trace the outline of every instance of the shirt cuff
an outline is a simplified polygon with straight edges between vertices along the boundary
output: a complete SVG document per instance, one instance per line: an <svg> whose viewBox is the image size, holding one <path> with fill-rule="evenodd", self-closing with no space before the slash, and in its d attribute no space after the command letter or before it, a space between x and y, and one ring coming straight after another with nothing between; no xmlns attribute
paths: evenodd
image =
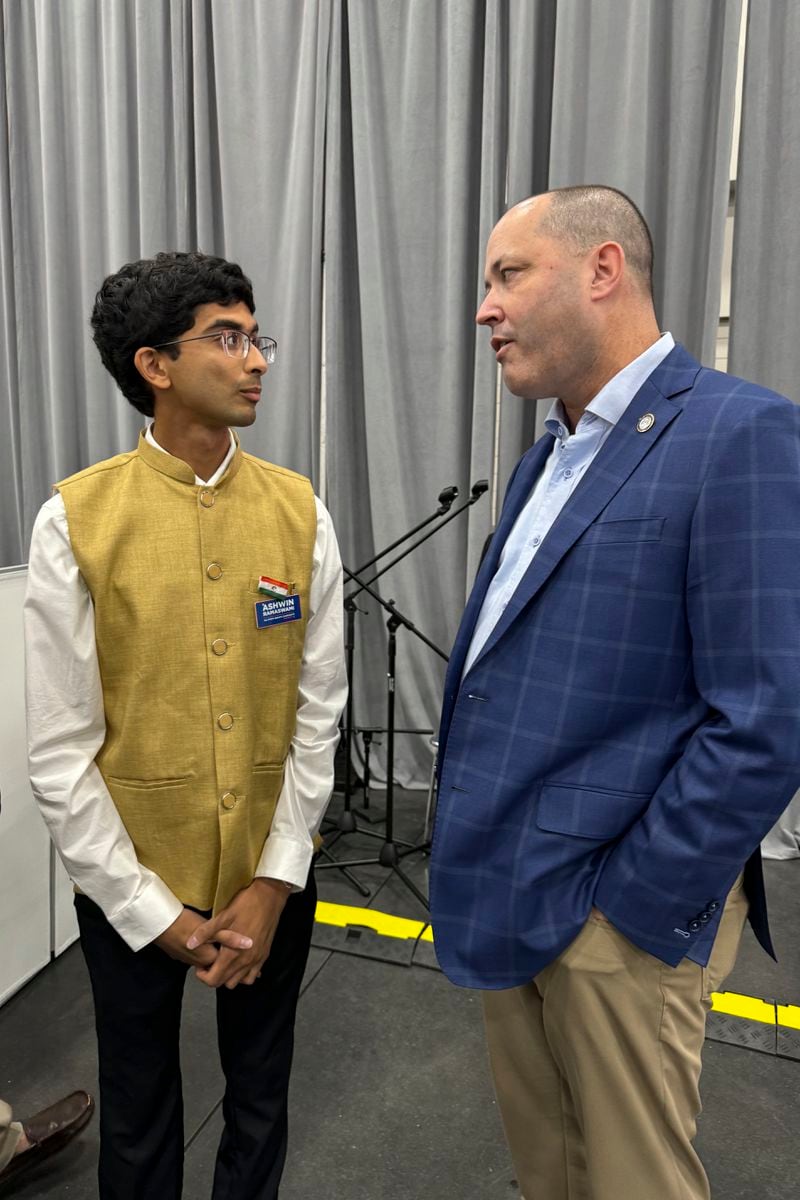
<svg viewBox="0 0 800 1200"><path fill-rule="evenodd" d="M106 914L109 923L135 953L159 937L181 914L184 906L159 877L153 874L146 886L140 891L136 898L121 910L111 915Z"/></svg>
<svg viewBox="0 0 800 1200"><path fill-rule="evenodd" d="M256 877L265 877L280 880L292 885L292 891L303 891L306 885L313 855L313 844L310 839L301 841L281 834L271 834L266 841L255 873Z"/></svg>

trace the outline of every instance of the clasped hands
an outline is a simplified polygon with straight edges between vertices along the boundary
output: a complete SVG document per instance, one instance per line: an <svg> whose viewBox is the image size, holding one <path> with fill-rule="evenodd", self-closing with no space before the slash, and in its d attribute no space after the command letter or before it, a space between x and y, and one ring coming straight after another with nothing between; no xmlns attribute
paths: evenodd
<svg viewBox="0 0 800 1200"><path fill-rule="evenodd" d="M176 920L155 940L155 944L172 957L194 966L197 978L211 988L225 987L231 990L241 983L249 985L255 982L269 954L277 926L289 893L284 884L274 880L258 877L247 887L240 890L230 903L212 918L205 920L192 910L186 907Z"/></svg>

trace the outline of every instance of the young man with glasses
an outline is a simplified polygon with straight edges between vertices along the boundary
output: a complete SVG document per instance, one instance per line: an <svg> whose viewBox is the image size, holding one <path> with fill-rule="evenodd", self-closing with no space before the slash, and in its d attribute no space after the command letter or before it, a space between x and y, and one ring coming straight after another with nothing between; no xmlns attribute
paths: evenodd
<svg viewBox="0 0 800 1200"><path fill-rule="evenodd" d="M276 1197L286 1149L286 1110L295 1011L314 918L313 843L333 785L333 758L345 693L341 615L341 565L330 519L307 479L242 452L232 428L252 425L276 342L257 333L251 284L237 265L203 254L167 253L127 265L104 281L96 299L91 323L101 358L128 400L150 419L136 448L63 480L38 516L31 543L26 619L30 761L33 790L76 890L76 909L94 996L100 1060L100 1197L180 1197L184 1164L179 1045L181 1001L187 969L216 990L219 1051L226 1082L223 1131L214 1178L214 1200L265 1200Z"/></svg>

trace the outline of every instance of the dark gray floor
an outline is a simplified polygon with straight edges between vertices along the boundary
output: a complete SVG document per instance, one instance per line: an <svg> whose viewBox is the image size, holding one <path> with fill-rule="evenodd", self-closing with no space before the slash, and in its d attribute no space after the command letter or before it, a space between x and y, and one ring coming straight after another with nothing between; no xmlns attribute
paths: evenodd
<svg viewBox="0 0 800 1200"><path fill-rule="evenodd" d="M478 997L450 986L438 971L312 948L300 1005L291 1100L291 1141L281 1200L512 1200L518 1195L486 1069ZM800 1192L800 1063L708 1041L703 1082L704 1105L698 1144L711 1178L715 1200L795 1200ZM0 1010L0 1091L23 1116L77 1086L95 1088L96 1062L89 985L79 949L74 946ZM204 1200L209 1194L213 1160L220 1131L222 1082L216 1056L213 995L190 979L187 986L183 1036L187 1144L185 1200ZM748 933L729 990L800 1004L800 860L766 864L770 901L781 964L772 964ZM93 1198L98 1129L95 1121L65 1152L26 1174L8 1195L20 1200ZM421 918L424 911L400 878L377 865L356 869L375 894L364 901L337 871L320 871L320 896L326 899ZM397 836L414 836L420 829L424 796L399 793ZM376 855L381 842L352 834L340 841L335 853L354 858ZM425 859L417 855L405 865L412 880L425 889Z"/></svg>

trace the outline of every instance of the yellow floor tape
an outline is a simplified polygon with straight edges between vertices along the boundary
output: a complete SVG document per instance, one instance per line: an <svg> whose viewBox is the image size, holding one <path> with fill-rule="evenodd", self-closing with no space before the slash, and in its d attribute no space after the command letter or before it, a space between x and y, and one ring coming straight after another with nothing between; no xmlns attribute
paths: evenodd
<svg viewBox="0 0 800 1200"><path fill-rule="evenodd" d="M352 926L369 929L382 936L405 939L414 938L433 943L433 932L430 925L417 920L389 915L373 909L317 901L316 920L321 923L343 927ZM777 1025L800 1030L800 1006L784 1004L778 1005L753 997L730 992L712 993L712 1010L718 1012L771 1025Z"/></svg>
<svg viewBox="0 0 800 1200"><path fill-rule="evenodd" d="M793 1029L800 1030L800 1006L790 1005L776 1005L777 1025Z"/></svg>
<svg viewBox="0 0 800 1200"><path fill-rule="evenodd" d="M747 1019L770 1025L775 1025L775 1005L760 999L736 993L726 992L722 993L712 993L712 1010L736 1017Z"/></svg>
<svg viewBox="0 0 800 1200"><path fill-rule="evenodd" d="M370 929L383 936L405 939L421 937L421 940L433 942L433 935L430 925L417 920L393 916L367 908L341 905L318 901L316 911L316 920L322 923L345 927L354 926Z"/></svg>

